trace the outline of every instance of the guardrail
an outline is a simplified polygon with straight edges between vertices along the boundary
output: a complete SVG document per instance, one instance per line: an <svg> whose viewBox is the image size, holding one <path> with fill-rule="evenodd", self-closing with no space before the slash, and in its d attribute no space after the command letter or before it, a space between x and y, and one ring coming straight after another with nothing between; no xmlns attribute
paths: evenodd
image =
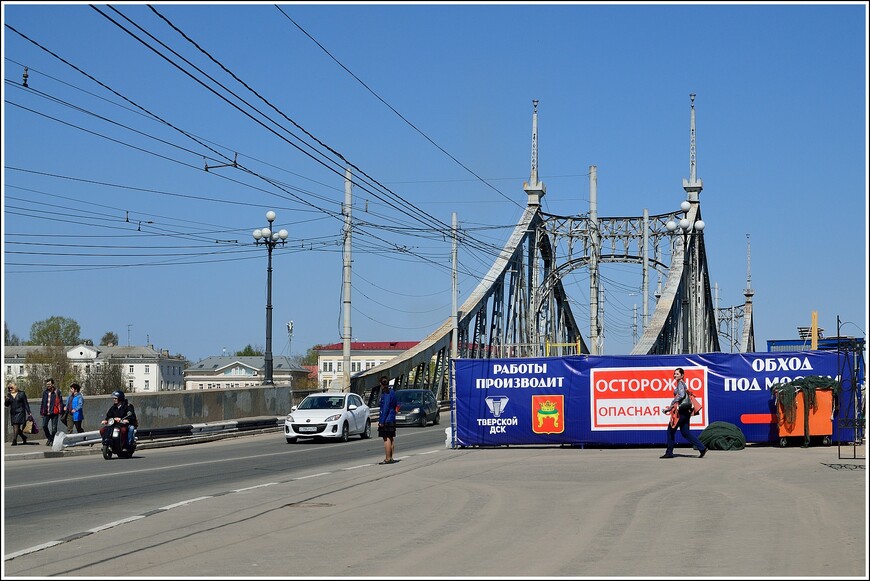
<svg viewBox="0 0 870 581"><path fill-rule="evenodd" d="M284 416L279 417L249 418L239 420L183 425L160 428L141 428L136 430L136 438L138 443L162 439L192 437L242 431L258 430L278 427L284 423ZM65 448L86 445L91 446L102 442L99 430L87 432L77 433L59 432L55 438L52 449L59 452Z"/></svg>
<svg viewBox="0 0 870 581"><path fill-rule="evenodd" d="M191 438L226 433L259 430L274 428L280 429L284 422L286 416L270 416L213 422L153 428L137 428L136 437L138 443L173 438ZM65 448L87 445L101 444L102 440L99 430L79 433L58 432L52 446L52 451L61 451ZM370 412L370 418L375 422L379 416L379 410L373 408ZM449 402L439 402L441 411L449 412L450 408Z"/></svg>

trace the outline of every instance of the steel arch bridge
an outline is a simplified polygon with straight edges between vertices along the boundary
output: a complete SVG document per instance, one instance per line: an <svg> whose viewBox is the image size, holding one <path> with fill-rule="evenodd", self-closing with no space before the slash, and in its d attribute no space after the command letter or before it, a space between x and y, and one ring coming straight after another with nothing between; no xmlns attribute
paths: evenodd
<svg viewBox="0 0 870 581"><path fill-rule="evenodd" d="M558 216L542 212L540 201L547 191L537 175L537 101L534 100L531 177L523 186L528 196L528 205L494 264L454 316L411 349L382 364L351 376L351 392L375 395L380 375L395 379L395 386L432 389L440 399L449 399L450 362L452 358L502 358L541 357L551 355L552 346L573 346L572 353L599 354L601 330L598 296L600 264L618 262L639 264L643 272L643 333L630 353L634 355L720 352L720 334L729 337L729 346L741 352L755 351L752 299L748 276L744 305L722 309L713 305L699 200L702 183L695 174L695 114L692 94L689 179L682 182L688 196L680 211L651 215L645 210L640 217L597 217L596 166L590 166L590 213L576 216ZM589 343L583 336L561 281L567 274L579 268L588 269L590 285ZM648 315L649 275L653 270L666 280L655 294L657 299L653 313ZM719 320L719 313L728 311L730 319ZM453 347L454 325L458 339Z"/></svg>

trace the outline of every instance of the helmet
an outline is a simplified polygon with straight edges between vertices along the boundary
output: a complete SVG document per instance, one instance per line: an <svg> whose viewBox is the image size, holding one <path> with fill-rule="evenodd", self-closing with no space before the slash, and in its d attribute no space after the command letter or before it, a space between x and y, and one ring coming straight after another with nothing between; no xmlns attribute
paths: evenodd
<svg viewBox="0 0 870 581"><path fill-rule="evenodd" d="M125 399L125 395L123 391L117 390L111 393L112 397L117 398L122 401L126 400Z"/></svg>

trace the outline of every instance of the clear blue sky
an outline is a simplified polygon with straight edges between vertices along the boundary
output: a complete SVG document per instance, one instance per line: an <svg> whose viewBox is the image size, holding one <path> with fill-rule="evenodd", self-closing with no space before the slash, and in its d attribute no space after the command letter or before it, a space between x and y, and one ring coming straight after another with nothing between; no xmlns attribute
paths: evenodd
<svg viewBox="0 0 870 581"><path fill-rule="evenodd" d="M172 4L99 6L3 3L3 54L3 320L24 341L34 322L53 316L73 318L92 341L113 330L124 344L151 344L194 360L265 343L266 250L253 244L252 230L266 225L266 210L277 212L276 227L289 230L288 245L273 252L273 354L302 354L312 345L342 340L342 220L344 158L369 177L354 189L353 338L361 341L420 340L450 317L451 304L451 243L443 234L453 211L472 242L459 248L461 301L474 289L521 215L530 168L532 100L539 99L539 178L546 184L545 211L564 215L588 212L589 166L597 166L599 216L636 216L674 211L685 197L681 180L689 176L689 93L696 93L697 165L711 281L719 285L720 307L742 304L747 275L747 233L751 242L751 283L755 293L757 347L765 351L767 339L793 339L816 311L827 336L835 335L838 315L845 334L864 336L867 328L867 4L647 4L423 5ZM640 305L641 276L636 265L605 265L605 354L630 352L633 305ZM578 270L564 281L585 334L588 329L588 273ZM230 163L236 154L239 167L203 168ZM28 67L28 88L21 87L23 67ZM285 329L293 321L292 343Z"/></svg>

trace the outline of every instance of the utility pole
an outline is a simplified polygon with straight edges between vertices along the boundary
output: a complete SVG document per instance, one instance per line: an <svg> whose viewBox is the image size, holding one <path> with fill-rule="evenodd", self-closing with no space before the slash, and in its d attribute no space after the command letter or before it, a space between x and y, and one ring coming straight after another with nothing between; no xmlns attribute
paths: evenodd
<svg viewBox="0 0 870 581"><path fill-rule="evenodd" d="M344 322L343 337L343 392L350 392L351 362L351 340L352 336L351 321L351 243L352 233L351 212L352 192L351 188L352 184L350 167L345 170L345 198L343 210L345 222L344 231L343 276L343 316Z"/></svg>
<svg viewBox="0 0 870 581"><path fill-rule="evenodd" d="M458 356L458 294L457 263L457 216L454 211L452 214L452 331L451 354L451 361L455 361Z"/></svg>

